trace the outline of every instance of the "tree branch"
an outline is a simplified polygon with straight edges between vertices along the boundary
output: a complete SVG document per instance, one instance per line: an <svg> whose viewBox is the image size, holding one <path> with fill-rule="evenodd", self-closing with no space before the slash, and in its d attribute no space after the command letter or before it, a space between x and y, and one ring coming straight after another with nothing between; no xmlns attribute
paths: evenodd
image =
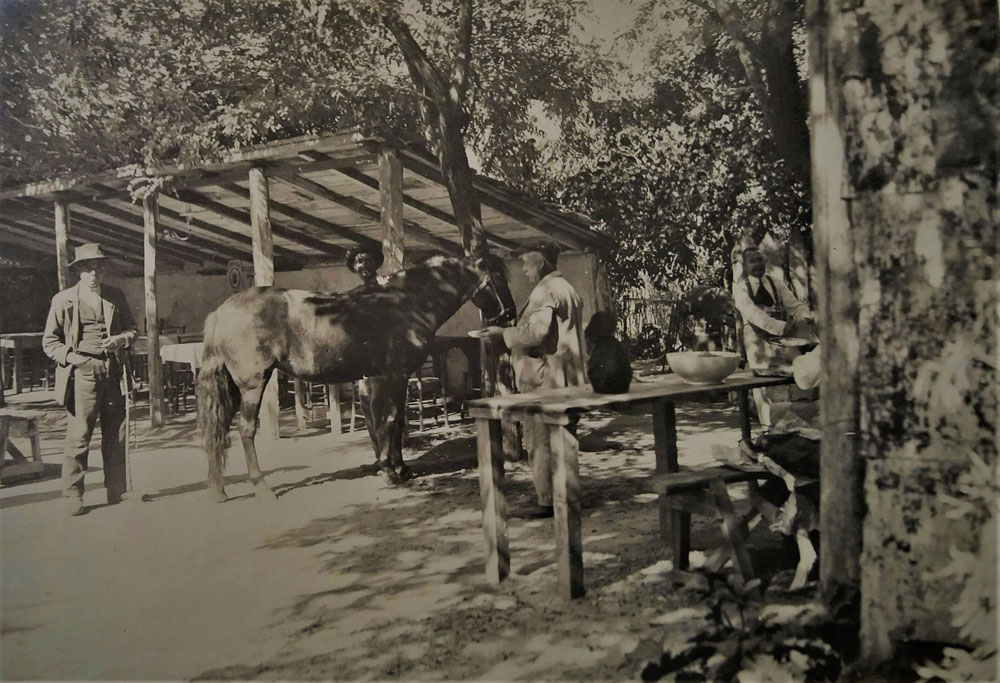
<svg viewBox="0 0 1000 683"><path fill-rule="evenodd" d="M394 10L381 13L382 22L393 35L402 52L405 61L415 83L422 85L424 92L432 98L439 109L446 108L448 101L447 88L443 77L413 36L409 27Z"/></svg>
<svg viewBox="0 0 1000 683"><path fill-rule="evenodd" d="M456 0L458 12L458 25L456 41L456 57L452 77L452 86L454 90L455 105L460 107L464 101L468 88L472 47L472 29L473 21L472 0Z"/></svg>

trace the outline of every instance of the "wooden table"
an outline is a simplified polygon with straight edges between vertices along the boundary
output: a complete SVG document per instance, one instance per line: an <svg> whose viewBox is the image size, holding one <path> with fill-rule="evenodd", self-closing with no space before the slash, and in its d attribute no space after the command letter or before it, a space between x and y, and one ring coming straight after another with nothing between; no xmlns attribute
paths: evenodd
<svg viewBox="0 0 1000 683"><path fill-rule="evenodd" d="M652 409L657 474L679 471L676 437L675 403L708 393L722 391L738 392L743 439L750 440L748 391L755 388L789 384L793 379L781 377L758 377L747 371L733 374L722 382L709 385L689 385L674 374L653 382L635 382L626 394L597 394L587 387L575 387L475 400L470 403L470 412L477 422L478 464L486 546L486 574L490 583L498 583L508 576L510 564L505 515L506 505L502 488L504 461L501 431L501 420L523 421L538 414L548 426L553 459L553 504L559 592L565 598L580 597L584 592L580 506L578 448L575 427L580 415L596 409L619 409L648 404ZM667 505L666 495L661 495L659 501L661 537L672 545L674 557L687 557L690 543L690 514L673 510Z"/></svg>
<svg viewBox="0 0 1000 683"><path fill-rule="evenodd" d="M0 334L0 387L6 387L6 377L2 376L5 371L5 358L8 349L12 350L14 359L12 383L15 394L21 393L24 378L23 357L23 351L30 349L41 349L42 332L36 333L10 333Z"/></svg>

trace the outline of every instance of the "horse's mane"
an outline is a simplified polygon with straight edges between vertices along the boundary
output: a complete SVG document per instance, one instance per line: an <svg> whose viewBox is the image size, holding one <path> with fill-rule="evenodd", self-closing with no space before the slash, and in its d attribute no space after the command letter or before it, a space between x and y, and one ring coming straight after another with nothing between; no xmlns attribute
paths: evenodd
<svg viewBox="0 0 1000 683"><path fill-rule="evenodd" d="M507 265L499 255L488 252L480 256L468 256L464 257L444 255L436 255L428 257L418 263L402 269L390 275L385 286L390 287L395 283L403 282L407 278L418 278L428 272L436 270L440 265L449 262L466 265L481 257L484 261L488 270L495 275L499 275L506 279L509 275Z"/></svg>

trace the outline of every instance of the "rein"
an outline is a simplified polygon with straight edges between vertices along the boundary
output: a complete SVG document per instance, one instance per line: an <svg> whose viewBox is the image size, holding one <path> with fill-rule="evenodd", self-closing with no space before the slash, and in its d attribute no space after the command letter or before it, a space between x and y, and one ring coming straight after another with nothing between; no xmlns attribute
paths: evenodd
<svg viewBox="0 0 1000 683"><path fill-rule="evenodd" d="M499 308L499 313L485 321L489 325L494 325L503 322L507 322L513 317L511 314L514 310L505 304L501 296L494 280L494 276L491 270L487 268L486 274L473 292L471 296L474 296L488 288Z"/></svg>

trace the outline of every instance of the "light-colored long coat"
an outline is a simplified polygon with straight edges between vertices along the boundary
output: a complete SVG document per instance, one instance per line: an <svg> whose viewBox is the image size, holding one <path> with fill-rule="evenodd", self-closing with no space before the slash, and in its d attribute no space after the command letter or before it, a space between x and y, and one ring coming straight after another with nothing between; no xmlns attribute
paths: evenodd
<svg viewBox="0 0 1000 683"><path fill-rule="evenodd" d="M581 300L574 288L557 270L545 276L536 284L520 314L518 325L504 330L504 342L511 351L518 389L523 393L539 389L581 385L587 383L584 350Z"/></svg>
<svg viewBox="0 0 1000 683"><path fill-rule="evenodd" d="M42 341L42 347L47 356L56 362L55 383L56 399L63 405L67 405L67 400L72 398L67 391L73 368L67 361L67 356L71 351L75 351L81 335L81 328L79 320L79 283L58 293L53 297L47 319ZM137 335L137 329L123 293L114 287L102 285L100 292L104 319L108 325L108 335L127 334L129 346Z"/></svg>

